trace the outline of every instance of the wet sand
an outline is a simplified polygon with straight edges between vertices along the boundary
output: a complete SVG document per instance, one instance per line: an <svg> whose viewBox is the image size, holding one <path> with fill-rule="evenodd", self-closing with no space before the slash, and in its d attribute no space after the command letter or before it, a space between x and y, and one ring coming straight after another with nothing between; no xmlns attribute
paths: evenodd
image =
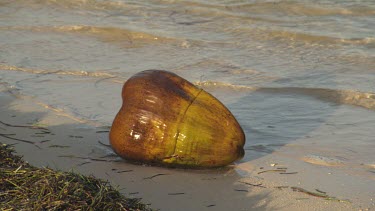
<svg viewBox="0 0 375 211"><path fill-rule="evenodd" d="M257 145L247 150L247 154L252 155L251 151L263 152L263 156L244 163L240 162L226 168L209 170L195 170L171 169L132 164L125 161L116 156L107 145L109 127L95 127L61 115L53 110L37 105L30 99L12 94L1 88L0 97L0 141L9 144L14 144L17 152L33 165L38 166L48 166L55 169L76 171L87 175L91 174L97 177L110 181L114 186L118 186L122 193L129 197L142 198L143 202L149 203L152 208L163 210L364 210L374 208L374 176L345 174L340 169L340 162L347 162L311 154L306 155L306 148L313 147L302 143L295 142L288 147L294 147L297 155L291 155L288 149L285 154L282 147L276 152L267 151L267 146ZM362 166L369 174L375 175L374 165L370 163ZM294 159L295 156L301 156L301 161Z"/></svg>
<svg viewBox="0 0 375 211"><path fill-rule="evenodd" d="M375 137L373 131L375 127L375 64L374 53L375 5L370 1L303 0L287 1L211 1L205 0L183 1L144 1L92 0L88 1L66 0L5 0L0 3L0 120L0 141L16 145L16 150L34 165L77 171L106 179L119 186L127 196L142 198L154 207L164 210L242 210L258 209L263 210L346 210L374 209L375 187ZM225 169L198 171L160 168L130 164L118 158L108 146L108 130L121 104L121 89L124 82L135 73L148 69L160 69L174 72L206 90L224 103L238 120L246 135L245 154L244 159ZM34 124L39 127L13 127Z"/></svg>

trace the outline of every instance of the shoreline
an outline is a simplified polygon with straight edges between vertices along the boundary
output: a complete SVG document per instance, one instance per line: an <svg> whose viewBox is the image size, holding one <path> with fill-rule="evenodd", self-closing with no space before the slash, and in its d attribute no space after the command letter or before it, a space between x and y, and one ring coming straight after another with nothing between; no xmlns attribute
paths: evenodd
<svg viewBox="0 0 375 211"><path fill-rule="evenodd" d="M310 209L317 210L365 210L371 208L371 204L361 204L351 198L344 198L340 195L334 194L341 189L334 186L327 186L327 189L321 190L317 187L292 182L303 176L307 180L321 180L329 183L333 178L326 178L324 173L313 175L317 172L314 166L307 168L303 174L298 168L289 171L294 164L291 160L286 159L277 163L268 156L261 157L250 164L238 163L229 168L204 170L172 169L132 164L121 159L105 146L99 143L108 144L108 132L109 128L95 127L67 118L33 103L29 100L15 97L3 90L0 94L0 118L3 123L0 128L2 134L15 134L7 137L0 136L0 141L7 144L14 144L15 151L31 164L38 167L48 167L59 170L68 171L72 170L84 175L92 175L101 179L108 180L114 187L118 186L124 196L134 198L141 198L144 203L155 209L166 210L175 210L183 206L188 210L304 210ZM21 125L29 127L13 127L17 125ZM262 170L258 167L263 163Z"/></svg>

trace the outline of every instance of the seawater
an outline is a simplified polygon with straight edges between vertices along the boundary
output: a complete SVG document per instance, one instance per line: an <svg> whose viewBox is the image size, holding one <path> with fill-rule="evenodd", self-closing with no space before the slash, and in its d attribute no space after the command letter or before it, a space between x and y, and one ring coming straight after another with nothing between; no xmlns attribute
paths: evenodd
<svg viewBox="0 0 375 211"><path fill-rule="evenodd" d="M269 153L281 151L297 159L308 153L320 156L340 156L350 166L372 166L375 162L374 150L375 146L375 58L375 4L373 0L342 1L336 0L255 1L225 0L206 1L202 0L191 1L155 0L151 1L89 0L1 0L0 6L0 82L11 92L76 120L95 126L110 126L121 104L120 94L123 83L132 75L145 69L162 69L174 72L208 91L221 100L232 112L242 126L247 136L246 154L241 163L250 162ZM293 155L295 148L286 146L300 143L299 154ZM374 178L372 170L362 169L367 178Z"/></svg>

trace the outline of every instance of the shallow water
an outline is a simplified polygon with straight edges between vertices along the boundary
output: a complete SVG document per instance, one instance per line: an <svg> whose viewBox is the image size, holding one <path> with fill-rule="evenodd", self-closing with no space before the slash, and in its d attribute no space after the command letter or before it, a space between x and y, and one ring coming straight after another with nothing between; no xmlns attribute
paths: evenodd
<svg viewBox="0 0 375 211"><path fill-rule="evenodd" d="M238 119L246 134L246 156L239 162L242 166L270 153L279 153L283 156L319 165L335 162L345 167L339 170L354 175L359 174L367 179L373 180L375 138L373 131L375 127L375 7L374 1L333 1L323 0L309 1L305 0L287 1L203 1L155 1L45 0L1 0L0 8L0 82L6 85L9 91L19 96L28 98L46 108L93 126L103 126L110 125L121 104L120 94L123 82L137 72L147 69L165 69L182 76L205 89L220 99Z"/></svg>

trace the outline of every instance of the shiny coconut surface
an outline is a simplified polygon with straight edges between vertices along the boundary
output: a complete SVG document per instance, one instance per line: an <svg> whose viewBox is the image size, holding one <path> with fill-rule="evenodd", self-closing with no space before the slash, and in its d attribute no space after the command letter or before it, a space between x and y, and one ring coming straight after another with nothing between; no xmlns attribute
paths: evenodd
<svg viewBox="0 0 375 211"><path fill-rule="evenodd" d="M124 84L122 92L123 104L113 123L110 133L110 143L115 152L125 159L147 163L171 166L198 168L225 166L243 157L244 153L243 147L245 142L245 135L239 124L229 110L213 96L184 79L173 73L159 70L146 70L133 76Z"/></svg>

